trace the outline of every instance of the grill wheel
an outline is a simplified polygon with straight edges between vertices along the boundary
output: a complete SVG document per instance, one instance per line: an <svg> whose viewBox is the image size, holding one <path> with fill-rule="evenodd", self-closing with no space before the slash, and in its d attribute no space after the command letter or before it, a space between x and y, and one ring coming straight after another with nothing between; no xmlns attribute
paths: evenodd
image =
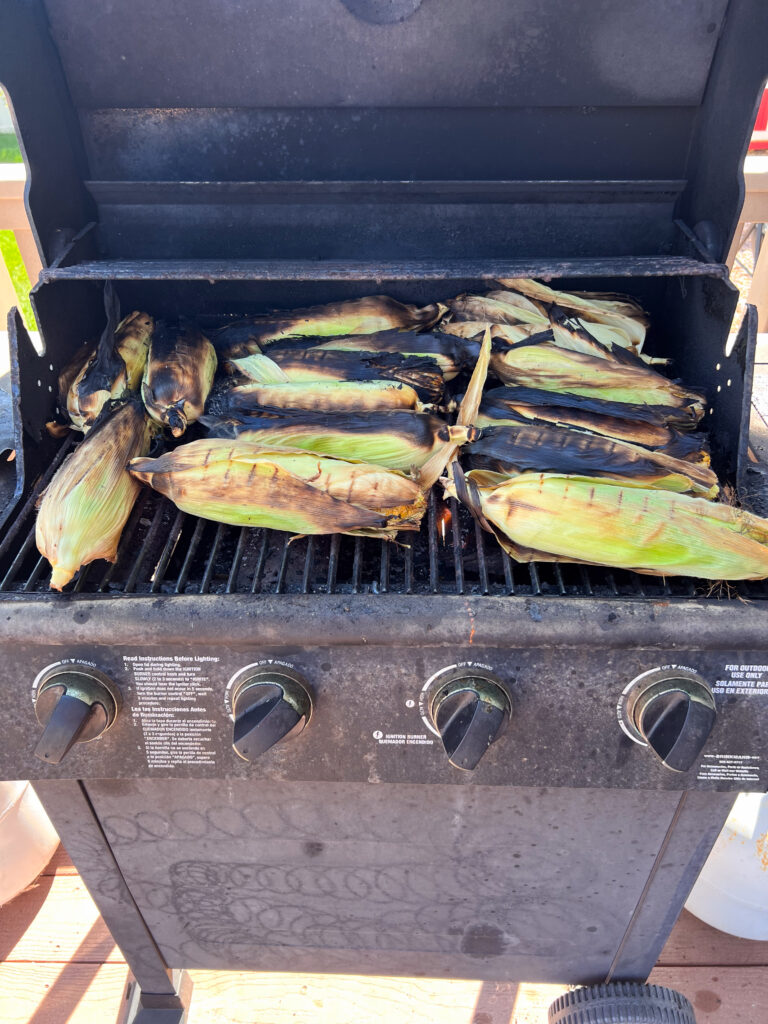
<svg viewBox="0 0 768 1024"><path fill-rule="evenodd" d="M548 1024L696 1024L693 1008L688 1000L678 992L661 986L624 982L578 988L558 998L550 1007L548 1013Z"/></svg>

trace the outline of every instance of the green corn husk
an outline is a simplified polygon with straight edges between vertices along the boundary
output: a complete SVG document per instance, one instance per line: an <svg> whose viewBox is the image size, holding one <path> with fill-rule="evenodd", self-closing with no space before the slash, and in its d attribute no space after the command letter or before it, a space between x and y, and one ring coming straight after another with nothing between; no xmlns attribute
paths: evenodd
<svg viewBox="0 0 768 1024"><path fill-rule="evenodd" d="M269 359L278 366L290 382L392 380L406 384L413 388L423 402L439 403L443 393L444 380L438 364L431 358L406 357L395 353L375 353L311 349L282 349L271 354ZM261 356L254 361L253 357L232 360L232 366L239 372L258 383L267 383L264 359L268 357Z"/></svg>
<svg viewBox="0 0 768 1024"><path fill-rule="evenodd" d="M437 453L463 444L480 434L474 427L450 426L438 417L424 413L400 411L350 413L345 412L301 413L265 413L240 416L214 422L209 432L209 437L238 439L262 446L287 447L404 471L422 467Z"/></svg>
<svg viewBox="0 0 768 1024"><path fill-rule="evenodd" d="M94 425L107 401L119 400L129 391L135 390L140 382L145 365L154 321L147 314L136 311L119 322L119 303L111 282L106 282L104 296L107 324L95 349L83 348L78 352L79 368L73 371L75 364L70 364L63 372L59 381L59 400L61 409L66 409L73 428L86 432Z"/></svg>
<svg viewBox="0 0 768 1024"><path fill-rule="evenodd" d="M103 417L57 471L42 497L36 523L36 541L38 550L52 565L51 587L59 591L69 582L80 567L97 559L115 560L120 536L140 488L125 469L129 460L148 451L153 428L140 403L133 401L118 407Z"/></svg>
<svg viewBox="0 0 768 1024"><path fill-rule="evenodd" d="M134 477L170 498L183 511L206 519L238 526L254 526L302 534L348 533L393 539L398 530L417 529L427 503L418 484L401 473L303 452L255 445L247 441L211 438L182 445L156 459L134 459L128 468Z"/></svg>
<svg viewBox="0 0 768 1024"><path fill-rule="evenodd" d="M500 279L503 287L522 294L530 301L537 303L540 309L548 310L555 306L573 313L582 320L617 329L628 336L632 345L639 354L642 348L648 326L648 318L641 306L630 297L608 293L575 292L571 293L555 290L533 279Z"/></svg>
<svg viewBox="0 0 768 1024"><path fill-rule="evenodd" d="M203 412L206 400L211 389L217 365L216 351L210 341L193 323L170 324L159 321L154 331L141 389L142 398L151 417L162 425L169 427L174 438L181 436L189 424L195 422Z"/></svg>
<svg viewBox="0 0 768 1024"><path fill-rule="evenodd" d="M336 338L317 346L323 350L380 352L390 352L412 357L431 358L438 364L446 382L456 377L458 373L475 365L479 352L479 342L437 332L417 334L413 332L387 331L368 335Z"/></svg>
<svg viewBox="0 0 768 1024"><path fill-rule="evenodd" d="M699 433L680 434L677 428L688 430L694 425L690 416L680 409L664 406L647 406L612 402L538 389L507 386L490 390L484 395L475 424L480 427L515 424L525 421L537 421L576 428L653 449L663 450L671 456L707 463L709 459L705 436Z"/></svg>
<svg viewBox="0 0 768 1024"><path fill-rule="evenodd" d="M768 576L768 522L743 510L697 498L574 475L525 473L510 479L476 469L465 476L454 466L453 479L446 482L446 493L463 501L513 558L523 562L535 560L592 563L654 575L684 575L713 580L761 579Z"/></svg>
<svg viewBox="0 0 768 1024"><path fill-rule="evenodd" d="M318 338L351 335L368 334L391 330L427 330L435 324L445 310L445 306L434 304L422 308L401 303L387 296L371 296L364 298L259 316L226 327L215 335L214 342L222 358L237 358L261 351L263 347L285 338L302 337Z"/></svg>
<svg viewBox="0 0 768 1024"><path fill-rule="evenodd" d="M526 471L592 476L620 481L627 485L668 490L713 499L717 497L719 490L716 474L708 467L678 459L634 445L560 426L527 423L515 426L498 426L485 429L479 439L470 444L466 450L473 469L484 469L507 475L514 475Z"/></svg>
<svg viewBox="0 0 768 1024"><path fill-rule="evenodd" d="M422 407L415 390L406 384L389 381L374 380L370 381L324 381L300 383L253 384L237 386L228 391L225 400L229 410L236 413L261 408L289 411L339 412L364 412L406 410L420 411Z"/></svg>
<svg viewBox="0 0 768 1024"><path fill-rule="evenodd" d="M702 418L706 402L702 396L665 377L615 348L604 359L560 348L548 342L531 341L491 354L491 369L504 383L550 391L564 392L607 401L656 406L670 406L685 410L695 424Z"/></svg>

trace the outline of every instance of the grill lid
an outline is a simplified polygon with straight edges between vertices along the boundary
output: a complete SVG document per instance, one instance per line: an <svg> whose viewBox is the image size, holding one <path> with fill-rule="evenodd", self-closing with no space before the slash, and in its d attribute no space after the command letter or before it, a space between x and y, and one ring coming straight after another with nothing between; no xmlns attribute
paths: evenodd
<svg viewBox="0 0 768 1024"><path fill-rule="evenodd" d="M6 5L0 43L0 78L10 93L31 173L29 205L48 263L63 239L97 216L102 254L115 258L440 258L688 254L676 217L696 228L716 259L725 251L741 202L740 164L767 66L768 6L760 0L603 0L593 3L488 0L479 6L460 0L218 0L188 0L183 9L149 0L107 5L75 0L27 0Z"/></svg>

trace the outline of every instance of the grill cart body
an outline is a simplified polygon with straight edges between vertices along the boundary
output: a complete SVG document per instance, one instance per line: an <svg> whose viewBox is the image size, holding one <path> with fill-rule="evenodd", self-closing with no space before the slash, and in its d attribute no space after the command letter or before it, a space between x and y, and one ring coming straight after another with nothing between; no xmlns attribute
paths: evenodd
<svg viewBox="0 0 768 1024"><path fill-rule="evenodd" d="M104 9L76 0L6 4L0 44L0 75L14 108L30 176L27 200L45 266L32 297L45 351L38 355L17 314L9 316L16 439L15 495L1 515L0 594L5 778L30 778L138 981L135 1018L184 1003L183 967L393 973L586 983L647 977L739 790L765 788L768 723L768 589L761 583L716 588L588 567L514 564L455 506L432 494L423 530L409 547L351 538L306 538L205 524L146 491L128 522L116 566L98 563L80 574L70 594L53 595L34 545L34 502L69 449L47 435L60 371L84 339L101 330L103 283L113 279L124 309L197 316L203 325L261 311L378 293L423 303L520 275L635 295L651 315L648 351L672 358L684 379L707 390L714 468L745 494L750 486L746 447L755 329L753 310L727 349L736 293L722 264L741 202L740 166L764 76L768 8L751 0L593 4L486 4L481 17L459 0L265 3L187 3L184 18L146 0ZM691 770L670 772L626 725L633 684L649 673L701 680L713 690L717 724ZM510 697L510 725L470 774L449 765L430 717L430 700L445 673L497 678ZM248 673L299 675L311 693L314 708L305 732L247 763L232 748L232 707ZM75 671L111 693L115 719L97 740L76 744L57 765L36 758L41 700L51 679Z"/></svg>

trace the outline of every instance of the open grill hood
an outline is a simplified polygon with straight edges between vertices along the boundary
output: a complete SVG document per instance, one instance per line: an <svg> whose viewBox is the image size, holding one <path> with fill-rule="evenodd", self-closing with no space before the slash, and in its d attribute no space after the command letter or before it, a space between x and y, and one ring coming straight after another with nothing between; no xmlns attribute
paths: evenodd
<svg viewBox="0 0 768 1024"><path fill-rule="evenodd" d="M0 40L0 79L10 94L30 172L29 207L46 265L61 257L68 241L93 220L99 224L67 262L95 259L426 260L668 256L723 259L743 198L740 167L767 67L768 8L759 0L604 0L587 4L486 1L479 10L461 0L266 0L256 6L243 0L189 0L183 11L147 0L97 6L83 0L13 0L5 5Z"/></svg>

